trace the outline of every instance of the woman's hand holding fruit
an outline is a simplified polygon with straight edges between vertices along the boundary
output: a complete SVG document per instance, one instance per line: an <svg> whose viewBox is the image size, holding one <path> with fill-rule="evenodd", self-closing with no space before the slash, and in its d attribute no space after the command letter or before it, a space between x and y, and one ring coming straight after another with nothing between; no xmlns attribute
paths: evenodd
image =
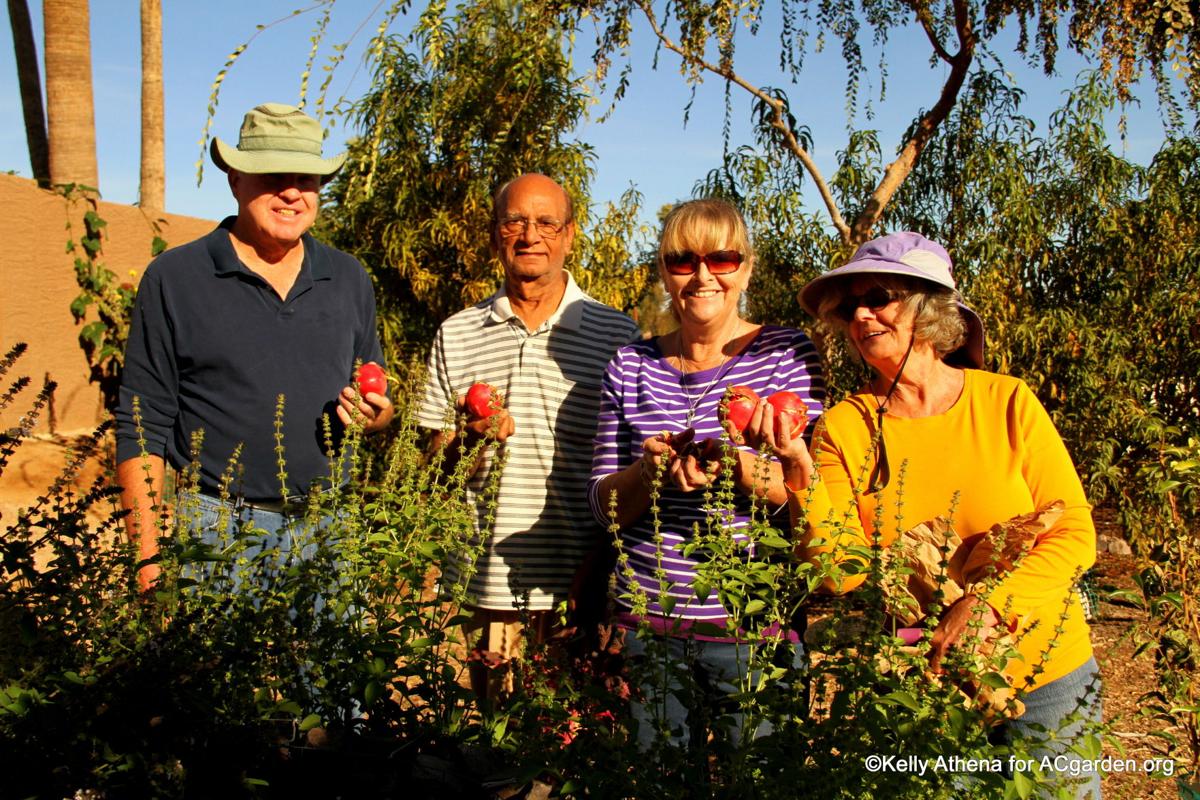
<svg viewBox="0 0 1200 800"><path fill-rule="evenodd" d="M741 431L737 429L732 407L726 422L726 430L734 441L744 443L757 450L769 449L779 460L782 468L785 485L794 492L808 487L814 470L811 455L803 439L803 431L807 421L807 410L797 396L790 392L779 392L763 400L758 400Z"/></svg>
<svg viewBox="0 0 1200 800"><path fill-rule="evenodd" d="M679 433L663 433L647 439L643 442L643 456L639 467L644 485L648 488L655 477L661 475L663 485L668 483L685 492L694 491L712 485L721 469L721 444L714 440L694 441L695 431L691 428Z"/></svg>

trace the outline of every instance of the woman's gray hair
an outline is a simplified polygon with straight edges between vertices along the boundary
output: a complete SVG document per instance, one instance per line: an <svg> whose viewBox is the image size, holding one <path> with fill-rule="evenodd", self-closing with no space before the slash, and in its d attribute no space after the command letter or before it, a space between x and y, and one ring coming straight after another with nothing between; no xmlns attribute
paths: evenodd
<svg viewBox="0 0 1200 800"><path fill-rule="evenodd" d="M953 290L937 286L927 281L886 274L876 274L874 279L879 286L903 292L905 296L901 301L905 310L913 315L914 340L930 344L940 360L962 347L967 337L967 325L958 307L958 296ZM848 292L849 280L840 280L822 297L817 310L821 320L845 333L849 324L837 316L836 309Z"/></svg>

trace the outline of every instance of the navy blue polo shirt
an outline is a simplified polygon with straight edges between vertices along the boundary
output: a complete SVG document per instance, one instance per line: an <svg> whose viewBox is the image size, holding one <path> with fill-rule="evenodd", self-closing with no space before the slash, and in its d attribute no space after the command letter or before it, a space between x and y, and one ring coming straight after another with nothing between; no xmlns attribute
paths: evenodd
<svg viewBox="0 0 1200 800"><path fill-rule="evenodd" d="M335 411L338 394L351 380L355 360L384 362L377 334L374 293L368 274L355 258L303 235L304 259L300 272L286 299L281 299L265 280L248 269L237 256L230 239L231 216L209 235L163 253L148 266L139 286L127 347L117 414L117 463L141 454L133 416L133 398L138 396L147 452L162 456L178 470L191 462L192 434L203 431L200 464L202 492L216 493L230 459L240 444L240 472L230 490L250 501L277 500L283 492L276 451L275 420L277 404L283 403L282 432L288 496L327 486L330 470L322 418L329 416L336 437L342 432Z"/></svg>

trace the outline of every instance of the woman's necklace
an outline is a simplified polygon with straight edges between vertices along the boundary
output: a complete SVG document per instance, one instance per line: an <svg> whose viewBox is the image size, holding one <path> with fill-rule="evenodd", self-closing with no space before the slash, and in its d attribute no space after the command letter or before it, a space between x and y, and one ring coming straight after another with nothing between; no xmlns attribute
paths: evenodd
<svg viewBox="0 0 1200 800"><path fill-rule="evenodd" d="M682 330L677 333L679 345L679 352L678 356L681 374L680 387L686 399L687 404L686 427L693 428L697 411L700 404L718 382L726 373L732 361L731 356L725 353L725 347L728 343L722 346L722 357L720 362L713 367L707 368L716 370L714 375L698 396L693 396L687 385L686 377L693 373L689 372L683 352Z"/></svg>

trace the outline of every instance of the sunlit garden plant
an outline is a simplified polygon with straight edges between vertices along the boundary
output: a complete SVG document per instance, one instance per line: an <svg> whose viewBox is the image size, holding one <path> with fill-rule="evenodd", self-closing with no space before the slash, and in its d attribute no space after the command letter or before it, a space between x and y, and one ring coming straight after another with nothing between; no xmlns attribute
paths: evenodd
<svg viewBox="0 0 1200 800"><path fill-rule="evenodd" d="M353 479L338 490L313 498L298 532L306 557L287 559L270 547L248 559L263 533L246 523L214 544L175 530L164 514L160 557L164 578L149 597L139 595L134 577L137 568L107 481L79 497L68 488L79 461L101 449L106 429L85 441L63 475L38 503L7 525L0 551L0 634L0 759L9 774L5 795L63 797L85 788L110 796L241 795L250 791L279 792L283 787L339 785L359 796L411 777L420 757L436 751L456 756L480 729L462 679L464 651L458 638L463 585L440 578L438 568L452 555L470 562L474 509L464 504L463 470L444 475L440 459L425 463L419 434L409 414L402 416L387 451L370 457L353 427L330 468L340 472L346 458ZM174 490L178 497L194 486L196 470L184 469ZM233 454L222 491L231 501L238 460ZM38 396L22 430L32 426L49 390ZM2 443L5 461L23 434L15 430ZM99 526L85 516L96 505L110 509ZM185 520L191 512L185 503L163 503ZM51 554L47 568L34 563L37 552Z"/></svg>
<svg viewBox="0 0 1200 800"><path fill-rule="evenodd" d="M884 616L891 588L906 580L904 561L876 540L843 565L797 559L785 519L756 503L744 540L731 536L718 512L686 547L703 562L694 591L717 593L731 621L715 634L738 635L750 645L747 677L726 706L707 715L712 739L692 751L675 745L663 725L648 752L640 751L628 701L652 672L675 675L681 700L700 711L702 694L687 667L650 646L648 666L622 664L612 628L570 630L515 662L516 691L508 702L481 714L466 687L462 616L472 554L482 546L464 490L469 452L448 475L439 456L427 457L410 409L401 411L388 446L370 449L352 427L331 470L350 469L351 482L314 500L304 512L305 558L283 559L272 549L249 558L262 532L243 524L214 545L163 522L162 581L150 597L137 593L135 554L125 542L112 488L104 481L80 494L69 487L80 460L102 448L105 429L79 443L62 478L7 526L0 550L0 765L6 771L5 795L58 798L91 791L95 797L280 796L299 792L362 797L465 797L538 785L557 796L610 798L979 797L1030 797L1040 779L1031 773L871 771L869 756L1006 760L1026 753L1031 744L997 745L992 738L998 709L969 686L998 688L1009 647L959 649L941 676L930 673L924 651L900 641ZM821 597L817 588L839 572L868 572L864 586L842 598ZM0 442L2 467L47 400L43 389L18 428ZM799 664L779 630L802 629L805 612L815 621ZM726 476L705 497L715 509L731 509L734 487ZM186 496L196 471L184 470L173 492ZM19 380L0 402L9 406L29 382ZM225 484L232 500L238 461L232 459ZM440 568L452 559L465 568L451 578ZM174 503L175 517L188 515L187 503ZM732 710L743 720L734 736ZM2 362L7 373L19 353Z"/></svg>

